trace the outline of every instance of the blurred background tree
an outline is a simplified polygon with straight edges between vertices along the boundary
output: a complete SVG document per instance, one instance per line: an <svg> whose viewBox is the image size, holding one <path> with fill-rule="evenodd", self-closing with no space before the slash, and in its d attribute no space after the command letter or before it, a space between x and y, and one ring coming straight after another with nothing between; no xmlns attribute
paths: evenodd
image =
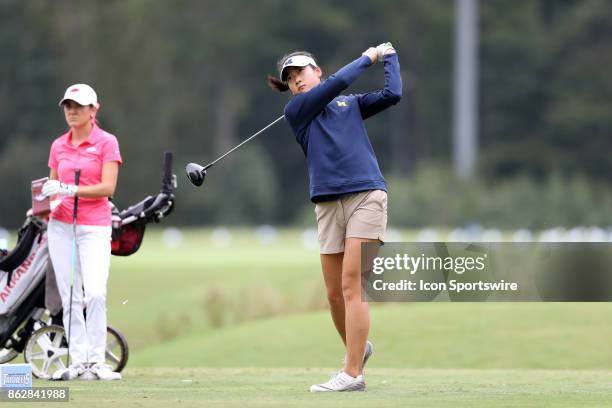
<svg viewBox="0 0 612 408"><path fill-rule="evenodd" d="M159 188L163 150L175 152L175 172L179 175L178 209L171 221L178 224L290 224L303 221L312 208L308 201L307 175L303 155L286 122L274 128L215 167L204 190L187 186L182 167L189 161L207 162L280 115L289 96L276 94L265 85L266 74L276 72L276 61L285 53L301 48L316 53L326 76L360 55L365 48L389 39L398 48L404 82L404 98L400 104L366 122L382 168L391 183L391 221L397 226L452 225L472 222L509 227L543 227L551 224L606 224L612 214L610 196L612 129L612 53L612 11L606 0L501 0L480 2L480 163L477 177L468 184L456 182L450 169L454 7L450 0L339 2L312 1L299 3L271 0L255 2L178 0L173 2L134 0L94 2L4 0L0 5L0 41L2 52L0 92L0 160L4 197L0 202L0 226L18 227L29 204L29 181L48 174L47 155L52 140L67 130L58 101L68 85L84 81L97 89L102 106L100 120L102 127L118 136L124 159L115 201L123 208ZM380 65L368 70L348 91L355 93L381 87L384 79Z"/></svg>

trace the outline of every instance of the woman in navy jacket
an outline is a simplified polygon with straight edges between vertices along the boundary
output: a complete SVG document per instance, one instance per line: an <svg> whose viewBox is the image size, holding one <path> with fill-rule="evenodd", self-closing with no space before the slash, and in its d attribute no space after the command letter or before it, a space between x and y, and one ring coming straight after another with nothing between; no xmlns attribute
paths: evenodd
<svg viewBox="0 0 612 408"><path fill-rule="evenodd" d="M361 297L361 243L383 243L387 217L387 187L365 128L364 120L399 102L402 92L402 84L397 53L389 42L368 49L358 58L323 81L321 70L312 54L302 51L287 54L278 63L280 78L268 76L268 83L274 89L281 92L289 90L293 96L285 108L285 116L306 156L310 183L310 198L315 204L322 269L333 321L346 347L345 366L327 382L311 386L311 392L346 391L365 391L363 367L372 353L372 344L367 341L370 323L368 305ZM365 70L379 61L384 63L385 82L384 89L357 95L341 95Z"/></svg>

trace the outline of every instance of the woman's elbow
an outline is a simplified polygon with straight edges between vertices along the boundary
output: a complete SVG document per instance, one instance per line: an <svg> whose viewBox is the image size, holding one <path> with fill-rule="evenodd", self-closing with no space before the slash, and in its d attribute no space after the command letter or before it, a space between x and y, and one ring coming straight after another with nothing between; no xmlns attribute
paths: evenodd
<svg viewBox="0 0 612 408"><path fill-rule="evenodd" d="M106 197L111 197L114 195L116 187L116 185L105 185L102 191L102 195Z"/></svg>
<svg viewBox="0 0 612 408"><path fill-rule="evenodd" d="M394 105L398 103L401 99L402 97L402 93L401 89L397 90L388 90L385 95L385 99L390 105Z"/></svg>

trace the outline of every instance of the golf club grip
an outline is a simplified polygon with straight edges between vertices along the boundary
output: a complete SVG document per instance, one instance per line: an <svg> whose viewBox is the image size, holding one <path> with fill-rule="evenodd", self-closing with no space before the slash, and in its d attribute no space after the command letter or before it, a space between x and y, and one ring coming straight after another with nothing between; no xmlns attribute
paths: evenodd
<svg viewBox="0 0 612 408"><path fill-rule="evenodd" d="M163 186L164 188L168 188L170 186L172 178L172 171L173 153L171 152L165 152L164 154L163 169Z"/></svg>
<svg viewBox="0 0 612 408"><path fill-rule="evenodd" d="M73 220L76 225L77 218L78 200L78 196L75 195L74 200L73 219ZM79 168L75 169L75 186L79 185L81 170L82 169Z"/></svg>

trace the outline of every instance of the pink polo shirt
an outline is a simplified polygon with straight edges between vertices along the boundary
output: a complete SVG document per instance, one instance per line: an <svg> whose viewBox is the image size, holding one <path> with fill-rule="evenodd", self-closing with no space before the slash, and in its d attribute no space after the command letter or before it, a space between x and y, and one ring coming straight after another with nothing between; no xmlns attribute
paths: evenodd
<svg viewBox="0 0 612 408"><path fill-rule="evenodd" d="M72 130L61 136L54 141L51 147L48 165L52 169L57 170L59 180L67 184L75 184L75 169L80 168L81 172L79 185L95 185L101 182L103 164L112 161L122 163L118 142L115 136L108 133L94 125L91 133L88 138L77 147L72 145ZM108 197L92 198L79 197L77 216L77 224L84 225L111 226L111 211ZM63 196L60 204L51 214L51 218L67 223L73 223L74 198L69 196Z"/></svg>

